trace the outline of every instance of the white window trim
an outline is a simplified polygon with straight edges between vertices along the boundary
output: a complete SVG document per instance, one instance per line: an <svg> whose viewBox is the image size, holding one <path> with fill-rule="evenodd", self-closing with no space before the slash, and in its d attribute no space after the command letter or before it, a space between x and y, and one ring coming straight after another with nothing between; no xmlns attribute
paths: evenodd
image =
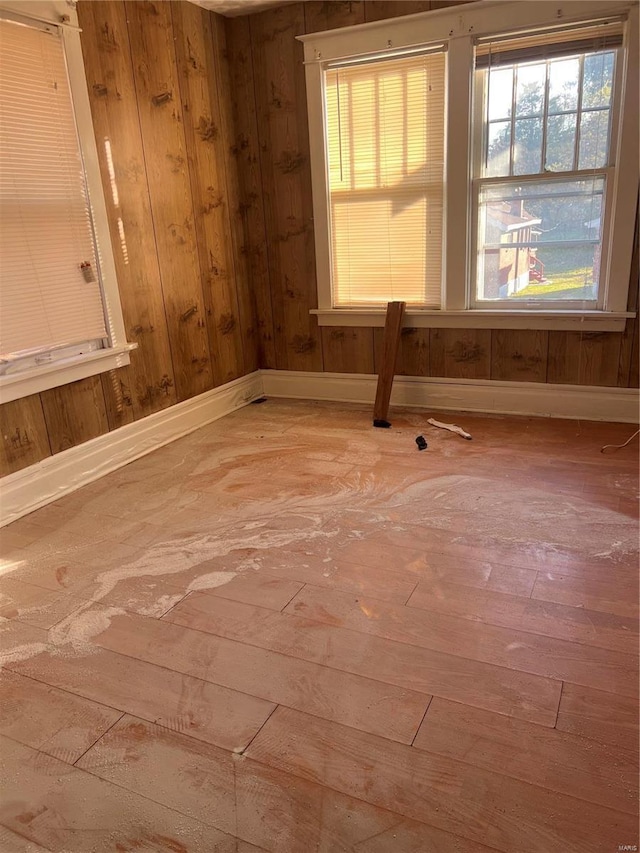
<svg viewBox="0 0 640 853"><path fill-rule="evenodd" d="M75 1L58 0L1 0L0 9L60 27L64 44L74 111L80 140L99 259L107 332L107 344L103 349L93 350L88 347L76 348L84 351L67 353L57 361L0 376L0 404L130 364L129 352L138 345L127 342L105 203L86 80Z"/></svg>
<svg viewBox="0 0 640 853"><path fill-rule="evenodd" d="M623 331L627 319L636 315L626 310L630 275L638 185L638 7L636 3L601 0L561 1L562 5L508 0L483 0L477 3L301 36L305 59L318 294L318 308L310 312L317 316L319 325L383 326L384 311L332 307L328 184L323 87L323 65L329 61L444 42L448 43L447 91L456 91L455 109L447 110L447 139L455 139L457 144L447 147L446 165L445 242L443 253L443 282L447 281L442 310L408 310L405 325L424 327L532 329L599 331ZM623 87L619 94L626 106L622 109L618 133L613 133L615 171L610 250L607 257L605 310L529 308L521 309L471 308L471 157L472 73L475 37L563 23L576 23L619 15L628 17L624 43Z"/></svg>

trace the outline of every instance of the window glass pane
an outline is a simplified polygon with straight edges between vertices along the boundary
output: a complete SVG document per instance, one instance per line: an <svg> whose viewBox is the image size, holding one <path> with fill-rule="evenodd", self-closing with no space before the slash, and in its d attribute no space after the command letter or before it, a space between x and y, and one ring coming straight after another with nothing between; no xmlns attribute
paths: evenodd
<svg viewBox="0 0 640 853"><path fill-rule="evenodd" d="M580 136L579 169L601 168L607 165L609 133L609 110L599 110L594 112L586 112L581 116Z"/></svg>
<svg viewBox="0 0 640 853"><path fill-rule="evenodd" d="M494 121L510 117L512 109L513 81L513 67L499 69L491 69L489 78L488 121Z"/></svg>
<svg viewBox="0 0 640 853"><path fill-rule="evenodd" d="M548 112L552 114L576 110L578 106L578 97L580 70L580 61L576 58L549 61L549 101Z"/></svg>
<svg viewBox="0 0 640 853"><path fill-rule="evenodd" d="M497 122L489 124L486 173L490 176L506 176L510 174L511 122L508 121L504 122Z"/></svg>
<svg viewBox="0 0 640 853"><path fill-rule="evenodd" d="M516 104L516 116L523 116L540 115L543 111L546 74L546 64L541 64L518 66L517 71Z"/></svg>
<svg viewBox="0 0 640 853"><path fill-rule="evenodd" d="M545 162L545 168L549 171L565 171L573 169L576 135L576 113L571 114L550 116L547 123L547 142Z"/></svg>
<svg viewBox="0 0 640 853"><path fill-rule="evenodd" d="M528 118L515 121L513 174L518 175L539 173L541 169L542 139L542 118Z"/></svg>
<svg viewBox="0 0 640 853"><path fill-rule="evenodd" d="M585 55L583 75L583 97L582 102L583 108L604 107L610 106L613 81L614 52Z"/></svg>
<svg viewBox="0 0 640 853"><path fill-rule="evenodd" d="M601 248L601 223L604 188L604 177L585 180L545 180L523 183L512 181L482 188L479 199L478 224L477 294L479 300L515 299L592 301L597 299Z"/></svg>

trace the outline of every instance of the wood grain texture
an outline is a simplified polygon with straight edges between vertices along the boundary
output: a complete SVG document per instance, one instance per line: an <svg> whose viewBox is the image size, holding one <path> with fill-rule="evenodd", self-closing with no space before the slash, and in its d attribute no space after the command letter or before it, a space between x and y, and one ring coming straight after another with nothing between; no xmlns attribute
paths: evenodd
<svg viewBox="0 0 640 853"><path fill-rule="evenodd" d="M411 450L419 413L399 415L393 431L370 429L367 406L273 400L240 410L3 529L0 586L0 648L5 671L0 730L28 746L2 750L5 794L0 821L46 849L76 853L113 849L181 851L365 851L369 853L601 852L613 837L636 843L637 689L637 473L637 444L604 456L599 447L628 437L628 425L465 415L473 443L433 429L427 455ZM188 834L196 822L229 836L225 839ZM0 830L0 849L21 850Z"/></svg>
<svg viewBox="0 0 640 853"><path fill-rule="evenodd" d="M403 328L401 332L400 343L396 365L396 375L419 376L428 376L430 364L430 348L429 344L430 336L429 329ZM381 362L384 330L377 327L374 331L374 373L379 371Z"/></svg>
<svg viewBox="0 0 640 853"><path fill-rule="evenodd" d="M321 331L323 362L324 370L329 372L374 374L373 330L365 328L331 327L322 327Z"/></svg>
<svg viewBox="0 0 640 853"><path fill-rule="evenodd" d="M248 744L275 706L258 698L209 683L123 655L105 651L94 653L89 661L52 655L46 652L31 660L9 665L11 671L97 703L153 721L170 729L186 731L197 740L231 749ZM41 631L42 638L46 640L47 634Z"/></svg>
<svg viewBox="0 0 640 853"><path fill-rule="evenodd" d="M476 842L485 843L504 853L521 850L527 853L548 853L552 850L588 851L598 853L605 847L612 833L633 836L635 829L634 817L601 805L588 807L574 798L440 756L377 738L285 708L277 708L246 752L249 757L275 768L364 800ZM406 785L403 767L412 766L411 783Z"/></svg>
<svg viewBox="0 0 640 853"><path fill-rule="evenodd" d="M102 376L110 427L114 428L167 407L176 402L171 355L151 211L124 3L98 1L78 4L79 21L82 28L81 40L111 239L127 338L139 345L131 354L131 365Z"/></svg>
<svg viewBox="0 0 640 853"><path fill-rule="evenodd" d="M405 743L411 743L431 697L425 693L398 687L347 671L331 670L322 664L276 652L270 649L209 634L167 621L123 615L113 620L109 628L95 640L103 648L134 656L146 662L155 663L241 693L249 693L271 703L281 704L333 719ZM200 598L209 607L221 606L226 613L248 606L206 595ZM389 719L386 709L388 700L394 703L393 719Z"/></svg>
<svg viewBox="0 0 640 853"><path fill-rule="evenodd" d="M72 764L102 735L122 716L121 712L56 689L8 671L1 671L0 676L0 687L3 699L0 709L0 732L16 741Z"/></svg>
<svg viewBox="0 0 640 853"><path fill-rule="evenodd" d="M311 33L348 26L360 24L365 22L365 0L344 0L344 2L328 0L308 0L304 4L305 26L306 33Z"/></svg>
<svg viewBox="0 0 640 853"><path fill-rule="evenodd" d="M435 694L551 727L556 717L561 683L549 679L507 669L425 647L413 647L409 656L405 645L385 637L363 636L330 624L312 621L292 613L278 614L236 603L219 601L212 596L191 596L166 615L167 621L289 656L397 687L411 684L413 689L428 695ZM392 739L407 742L401 735Z"/></svg>
<svg viewBox="0 0 640 853"><path fill-rule="evenodd" d="M173 733L130 717L126 717L82 759L81 766L94 774L223 830L249 838L252 843L239 842L236 853L257 853L261 850L278 851L371 851L371 841L390 840L405 833L420 837L425 846L419 849L440 853L449 850L458 853L491 853L485 847L473 845L468 846L461 840L433 828L405 820L401 816L311 782L289 776L272 768L212 747L203 748L184 735ZM177 787L171 784L166 771L173 767L182 782ZM212 853L210 848L193 848L193 852ZM385 849L411 850L393 845Z"/></svg>
<svg viewBox="0 0 640 853"><path fill-rule="evenodd" d="M389 405L398 354L405 307L405 302L388 302L387 308L382 346L382 353L378 376L373 415L374 421L379 420L385 421L388 415Z"/></svg>
<svg viewBox="0 0 640 853"><path fill-rule="evenodd" d="M626 321L625 330L622 336L618 374L618 385L622 387L638 387L638 344L639 332L638 317ZM640 232L639 225L640 205L636 212L635 236L631 268L629 292L627 304L627 310L637 312L640 300Z"/></svg>
<svg viewBox="0 0 640 853"><path fill-rule="evenodd" d="M23 399L10 402L0 406L0 428L2 440L0 446L0 474L4 476L33 464L51 455L51 449L40 395L32 395Z"/></svg>
<svg viewBox="0 0 640 853"><path fill-rule="evenodd" d="M432 6L431 0L365 0L365 20L368 22L423 12L431 10Z"/></svg>
<svg viewBox="0 0 640 853"><path fill-rule="evenodd" d="M170 4L143 0L124 4L126 8L144 152L146 162L152 213L171 346L177 397L183 400L210 389L213 384L212 370L195 230L193 202L189 178L185 134L173 40Z"/></svg>
<svg viewBox="0 0 640 853"><path fill-rule="evenodd" d="M243 351L227 190L227 147L223 138L218 89L219 82L213 49L211 18L209 12L191 3L171 2L171 10L188 166L194 209L193 221L197 241L214 382L216 386L232 380L243 374Z"/></svg>
<svg viewBox="0 0 640 853"><path fill-rule="evenodd" d="M309 315L309 310L317 306L307 116L302 44L294 37L305 32L303 4L299 3L253 15L250 22L267 238L269 249L270 280L275 336L276 365L279 369L302 370L322 370L322 351L316 318Z"/></svg>
<svg viewBox="0 0 640 853"><path fill-rule="evenodd" d="M109 430L102 384L99 376L93 376L75 382L71 384L41 392L42 405L52 452L57 453L103 434Z"/></svg>
<svg viewBox="0 0 640 853"><path fill-rule="evenodd" d="M559 793L633 814L637 811L638 786L632 753L555 730L550 733L539 727L522 721L511 719L434 697L414 742L417 748L492 771L500 772L519 780L550 789ZM549 773L549 765L554 766L554 773Z"/></svg>
<svg viewBox="0 0 640 853"><path fill-rule="evenodd" d="M244 250L246 239L244 228L244 219L241 207L242 194L235 152L236 140L236 129L234 115L234 104L239 96L233 85L228 50L225 20L222 16L210 13L210 19L218 105L220 121L220 149L224 157L230 231L230 249L235 275L235 290L238 306L244 366L243 373L251 373L260 367L260 340L256 298L251 278L250 256Z"/></svg>
<svg viewBox="0 0 640 853"><path fill-rule="evenodd" d="M230 150L235 162L231 173L237 175L238 192L233 213L236 229L241 226L241 237L236 253L242 257L249 271L252 294L255 301L258 329L259 367L276 368L273 317L269 279L269 268L258 132L257 112L254 85L254 72L249 17L225 18L224 27L226 39L226 62L228 66L230 85L229 91L235 93L231 103L234 125L234 136L230 143ZM215 29L219 34L219 22Z"/></svg>
<svg viewBox="0 0 640 853"><path fill-rule="evenodd" d="M510 381L545 382L546 378L548 345L548 332L544 331L516 330L494 330L491 334L491 379Z"/></svg>
<svg viewBox="0 0 640 853"><path fill-rule="evenodd" d="M491 338L492 334L491 330L447 329L430 329L430 372L432 376L454 378L489 379L491 374Z"/></svg>
<svg viewBox="0 0 640 853"><path fill-rule="evenodd" d="M38 853L42 850L69 853L86 853L90 849L126 853L145 850L160 853L172 853L201 850L210 853L235 853L238 849L235 839L214 828L110 783L59 760L2 736L0 743L3 759L9 765L2 779L2 823L9 836L0 829L0 841L18 839L20 847L3 846L3 853Z"/></svg>
<svg viewBox="0 0 640 853"><path fill-rule="evenodd" d="M639 733L638 726L639 713L637 697L624 697L582 686L572 685L565 685L561 700L556 728L561 731L573 733L582 737L625 749L637 754Z"/></svg>

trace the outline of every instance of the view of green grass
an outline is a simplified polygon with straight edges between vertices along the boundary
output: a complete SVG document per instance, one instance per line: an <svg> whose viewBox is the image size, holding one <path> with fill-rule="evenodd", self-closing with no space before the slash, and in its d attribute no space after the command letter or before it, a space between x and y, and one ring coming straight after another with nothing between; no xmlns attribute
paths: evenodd
<svg viewBox="0 0 640 853"><path fill-rule="evenodd" d="M593 272L591 267L584 267L568 271L549 274L548 281L544 283L534 282L513 296L516 298L527 298L533 296L543 296L561 291L581 290L592 287L593 281ZM571 294L567 294L567 298L571 298Z"/></svg>
<svg viewBox="0 0 640 853"><path fill-rule="evenodd" d="M587 246L570 248L548 247L538 246L538 257L544 265L546 281L541 283L533 281L526 288L511 296L515 299L539 298L588 299L595 298L593 291L593 247Z"/></svg>

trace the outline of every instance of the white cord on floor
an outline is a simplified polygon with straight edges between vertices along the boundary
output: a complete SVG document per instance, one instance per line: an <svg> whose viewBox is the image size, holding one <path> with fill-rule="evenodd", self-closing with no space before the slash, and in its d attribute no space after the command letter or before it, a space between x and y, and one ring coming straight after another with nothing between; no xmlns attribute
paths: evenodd
<svg viewBox="0 0 640 853"><path fill-rule="evenodd" d="M620 449L626 447L640 432L639 428L627 441L622 444L618 445L609 444L602 447L600 452L603 453L606 449L611 448Z"/></svg>

